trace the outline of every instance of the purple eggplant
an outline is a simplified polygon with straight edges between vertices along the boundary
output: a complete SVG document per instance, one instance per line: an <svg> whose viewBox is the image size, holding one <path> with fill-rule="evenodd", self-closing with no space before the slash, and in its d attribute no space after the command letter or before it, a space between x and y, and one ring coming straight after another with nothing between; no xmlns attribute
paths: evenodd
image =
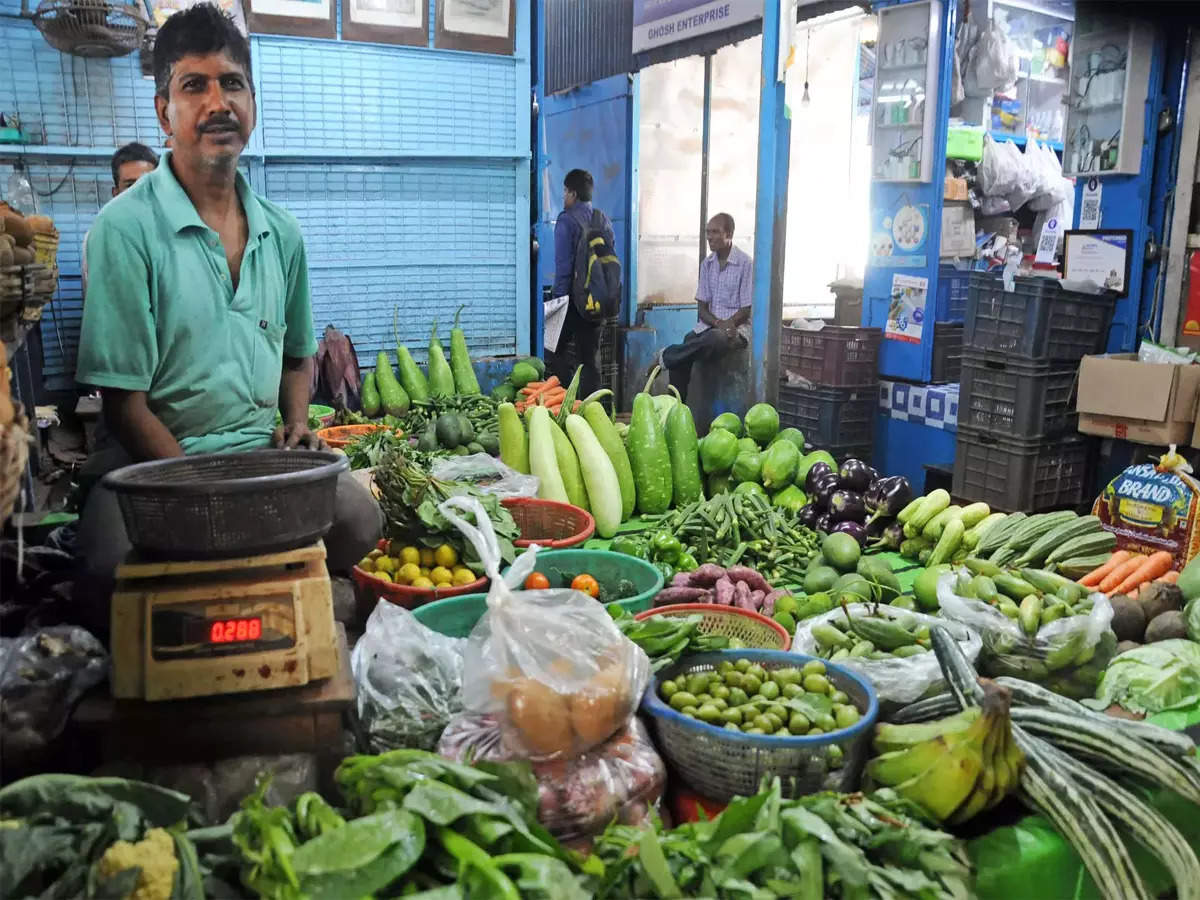
<svg viewBox="0 0 1200 900"><path fill-rule="evenodd" d="M829 507L831 517L835 522L854 521L861 523L866 519L867 513L862 494L851 490L839 489L831 495Z"/></svg>
<svg viewBox="0 0 1200 900"><path fill-rule="evenodd" d="M881 536L889 523L887 519L877 519L869 518L865 523L868 539L874 539Z"/></svg>
<svg viewBox="0 0 1200 900"><path fill-rule="evenodd" d="M858 459L850 458L843 462L838 472L839 477L842 481L844 487L859 493L866 491L870 485L874 471L868 464Z"/></svg>
<svg viewBox="0 0 1200 900"><path fill-rule="evenodd" d="M866 541L866 530L864 525L859 522L851 521L842 521L833 526L833 531L849 534L856 539L861 546Z"/></svg>
<svg viewBox="0 0 1200 900"><path fill-rule="evenodd" d="M892 521L886 525L879 537L870 543L870 548L880 550L898 550L905 539L903 528L903 524L898 521ZM869 534L872 526L883 520L869 522L867 528Z"/></svg>
<svg viewBox="0 0 1200 900"><path fill-rule="evenodd" d="M829 513L821 513L817 518L815 524L815 530L827 533L833 531L833 523Z"/></svg>
<svg viewBox="0 0 1200 900"><path fill-rule="evenodd" d="M865 497L866 506L873 519L895 517L912 499L913 493L908 479L903 476L895 476L881 479Z"/></svg>
<svg viewBox="0 0 1200 900"><path fill-rule="evenodd" d="M837 475L831 472L823 478L818 480L814 486L814 496L817 504L824 509L830 509L829 505L833 495L837 491L841 488L841 480Z"/></svg>
<svg viewBox="0 0 1200 900"><path fill-rule="evenodd" d="M820 508L814 503L810 502L801 508L798 514L798 520L800 524L810 528L814 528L818 517L821 513Z"/></svg>
<svg viewBox="0 0 1200 900"><path fill-rule="evenodd" d="M810 468L806 476L804 488L805 492L811 495L814 492L817 481L822 477L829 474L836 474L833 469L828 463L822 462L816 462Z"/></svg>

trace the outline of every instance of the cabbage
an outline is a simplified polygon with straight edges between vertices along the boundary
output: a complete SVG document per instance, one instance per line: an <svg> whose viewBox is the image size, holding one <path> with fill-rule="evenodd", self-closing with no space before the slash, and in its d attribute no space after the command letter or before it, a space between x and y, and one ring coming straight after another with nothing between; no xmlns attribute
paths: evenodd
<svg viewBox="0 0 1200 900"><path fill-rule="evenodd" d="M1097 688L1096 699L1084 701L1090 707L1103 710L1115 702L1131 712L1153 714L1168 710L1192 706L1200 702L1200 645L1190 640L1174 639L1146 645L1126 651L1113 659L1104 673Z"/></svg>

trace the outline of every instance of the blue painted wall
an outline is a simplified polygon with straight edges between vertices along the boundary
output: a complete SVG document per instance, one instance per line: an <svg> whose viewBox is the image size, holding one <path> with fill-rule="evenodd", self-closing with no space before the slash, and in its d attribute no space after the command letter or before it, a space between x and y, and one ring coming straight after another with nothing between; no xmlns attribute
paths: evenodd
<svg viewBox="0 0 1200 900"><path fill-rule="evenodd" d="M517 0L516 54L512 56L434 50L431 42L423 48L257 35L251 38L260 121L242 162L255 189L290 209L302 223L311 269L315 332L330 322L350 332L365 364L381 349L394 349L393 308L400 305L400 337L423 361L433 319L447 327L459 305L474 355L523 354L530 343L529 194L530 0ZM43 208L60 229L60 290L43 321L46 385L51 391L71 387L81 308L79 296L79 251L85 231L109 194L108 156L131 139L160 148L162 138L153 113L153 83L141 77L136 54L116 60L83 60L53 51L28 21L18 18L19 0L0 0L0 112L16 113L44 145L24 148L30 173ZM0 172L6 174L13 150L0 145Z"/></svg>

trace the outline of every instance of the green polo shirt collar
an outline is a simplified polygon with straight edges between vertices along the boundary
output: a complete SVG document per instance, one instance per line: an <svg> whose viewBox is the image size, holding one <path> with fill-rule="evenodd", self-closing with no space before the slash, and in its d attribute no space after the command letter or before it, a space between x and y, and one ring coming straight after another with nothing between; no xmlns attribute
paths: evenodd
<svg viewBox="0 0 1200 900"><path fill-rule="evenodd" d="M158 186L160 193L163 213L170 227L177 233L191 227L206 231L213 231L199 216L192 202L175 176L170 164L171 151L167 150L158 168L162 170ZM272 232L261 205L240 170L236 174L236 190L247 218L249 239L262 239Z"/></svg>

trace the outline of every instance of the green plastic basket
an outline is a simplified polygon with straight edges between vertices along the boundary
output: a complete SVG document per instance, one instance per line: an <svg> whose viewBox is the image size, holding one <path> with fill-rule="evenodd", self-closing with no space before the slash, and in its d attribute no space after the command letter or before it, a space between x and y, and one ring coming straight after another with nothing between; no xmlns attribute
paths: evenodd
<svg viewBox="0 0 1200 900"><path fill-rule="evenodd" d="M577 573L587 572L603 582L628 578L640 592L636 595L616 602L633 614L650 609L654 596L663 588L662 574L648 562L626 555L607 551L568 549L553 551L549 550L538 553L538 571L553 567ZM486 594L478 593L445 598L423 605L412 611L417 620L430 629L451 637L467 637L486 609ZM552 583L552 589L564 586Z"/></svg>

